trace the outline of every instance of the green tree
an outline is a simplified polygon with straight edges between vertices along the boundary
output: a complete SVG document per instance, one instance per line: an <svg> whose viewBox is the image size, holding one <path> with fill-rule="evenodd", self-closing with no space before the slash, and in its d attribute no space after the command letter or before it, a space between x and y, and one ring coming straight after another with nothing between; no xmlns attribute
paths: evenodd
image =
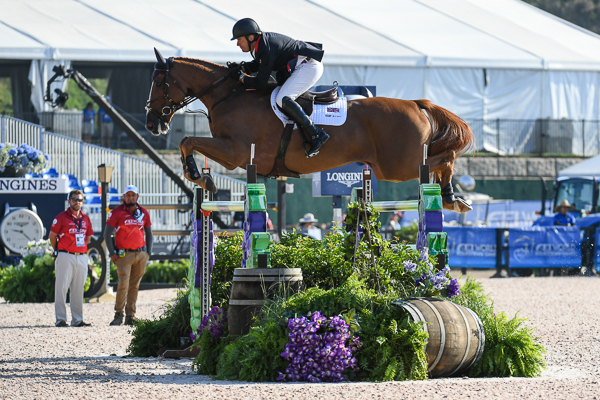
<svg viewBox="0 0 600 400"><path fill-rule="evenodd" d="M12 98L11 85L10 78L0 78L0 113L12 114L13 108L12 102Z"/></svg>
<svg viewBox="0 0 600 400"><path fill-rule="evenodd" d="M66 93L70 96L66 103L66 107L69 109L74 109L83 110L88 102L92 101L90 97L82 90L78 86L74 81L69 81L67 85ZM99 92L103 95L105 95L108 84L108 80L106 79L96 78L98 79L88 79L92 86ZM99 108L93 103L96 110Z"/></svg>
<svg viewBox="0 0 600 400"><path fill-rule="evenodd" d="M524 0L525 2L545 11L584 28L596 33L600 33L600 0Z"/></svg>

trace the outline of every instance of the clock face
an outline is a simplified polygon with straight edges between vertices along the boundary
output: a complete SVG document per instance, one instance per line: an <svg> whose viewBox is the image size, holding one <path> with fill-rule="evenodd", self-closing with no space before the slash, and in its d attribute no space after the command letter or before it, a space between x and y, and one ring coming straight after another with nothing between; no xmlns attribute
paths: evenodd
<svg viewBox="0 0 600 400"><path fill-rule="evenodd" d="M43 225L41 220L37 214L27 209L18 209L5 216L0 225L0 236L5 246L11 251L18 254L22 254L22 250L27 247L28 242L41 240L43 236Z"/></svg>

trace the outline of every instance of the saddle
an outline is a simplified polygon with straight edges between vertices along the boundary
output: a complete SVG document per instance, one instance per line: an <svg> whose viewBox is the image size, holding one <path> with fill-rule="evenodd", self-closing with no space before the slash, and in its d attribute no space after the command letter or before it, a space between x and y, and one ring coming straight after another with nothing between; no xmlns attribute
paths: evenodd
<svg viewBox="0 0 600 400"><path fill-rule="evenodd" d="M302 108L306 114L310 116L313 112L314 104L330 104L334 103L338 100L339 96L338 92L339 88L337 86L333 86L325 91L318 92L312 91L307 91L299 96L296 101Z"/></svg>

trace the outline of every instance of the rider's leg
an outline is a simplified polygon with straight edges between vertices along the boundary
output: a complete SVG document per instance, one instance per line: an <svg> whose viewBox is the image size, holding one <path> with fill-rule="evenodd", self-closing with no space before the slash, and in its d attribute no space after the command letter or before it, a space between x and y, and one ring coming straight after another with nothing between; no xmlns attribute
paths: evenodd
<svg viewBox="0 0 600 400"><path fill-rule="evenodd" d="M298 96L306 91L315 84L323 73L323 67L321 63L314 60L307 61L303 58L302 60L298 60L298 64L296 68L281 88L276 99L277 104L282 108L287 115L291 118L311 137L312 143L311 149L307 153L307 157L311 157L318 154L320 147L328 140L329 136L324 130L314 125L310 119L295 101Z"/></svg>

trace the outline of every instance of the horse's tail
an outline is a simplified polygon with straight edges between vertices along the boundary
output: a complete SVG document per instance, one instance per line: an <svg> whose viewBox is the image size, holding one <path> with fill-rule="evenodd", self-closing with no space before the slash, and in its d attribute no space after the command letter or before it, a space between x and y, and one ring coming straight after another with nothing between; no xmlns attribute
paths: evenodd
<svg viewBox="0 0 600 400"><path fill-rule="evenodd" d="M428 155L434 155L449 150L453 150L459 156L467 152L473 148L475 141L473 133L471 129L465 121L456 115L445 109L435 105L428 100L414 100L418 107L427 111L430 116L432 121L433 135L428 151Z"/></svg>

